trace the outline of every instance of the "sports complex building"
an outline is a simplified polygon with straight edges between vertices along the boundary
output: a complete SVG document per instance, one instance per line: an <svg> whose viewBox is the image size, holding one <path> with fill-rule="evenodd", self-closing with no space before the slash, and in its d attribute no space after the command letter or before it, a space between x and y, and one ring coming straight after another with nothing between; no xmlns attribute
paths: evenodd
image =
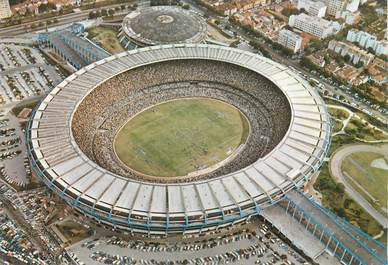
<svg viewBox="0 0 388 265"><path fill-rule="evenodd" d="M202 44L178 44L149 47L130 51L111 56L87 66L65 79L39 105L32 116L27 134L29 155L34 172L55 192L80 212L102 223L122 229L151 234L198 233L232 225L246 220L260 213L262 209L275 203L292 189L302 187L319 168L330 145L330 119L323 101L307 82L286 67L258 55L232 48ZM190 142L190 150L178 150L182 156L200 153L209 159L205 162L194 159L185 165L188 169L183 173L174 167L176 174L160 176L149 171L156 163L149 155L150 146L134 147L133 157L142 161L143 168L124 160L119 154L116 142L125 125L146 111L150 115L160 115L157 106L183 99L211 99L233 107L233 111L237 110L249 125L240 141L222 151L225 156L211 155L219 146L213 148L209 143ZM166 139L192 139L197 134L204 135L214 127L202 130L172 127ZM228 112L222 113L217 109L216 114L210 117L213 124L228 118ZM160 148L175 149L174 142L166 142ZM186 119L187 111L177 112ZM153 139L156 149L161 143ZM141 144L141 139L136 139L136 144ZM164 165L158 163L157 170Z"/></svg>
<svg viewBox="0 0 388 265"><path fill-rule="evenodd" d="M153 6L138 9L129 13L123 20L121 28L118 37L123 46L127 48L142 47L147 46L167 44L194 43L200 43L204 42L207 36L207 25L205 21L202 17L191 11L175 6Z"/></svg>

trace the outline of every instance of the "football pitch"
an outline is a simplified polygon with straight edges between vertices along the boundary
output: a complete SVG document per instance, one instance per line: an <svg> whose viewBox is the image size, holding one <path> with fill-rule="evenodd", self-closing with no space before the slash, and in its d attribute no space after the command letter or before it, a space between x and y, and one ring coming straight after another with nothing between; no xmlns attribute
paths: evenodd
<svg viewBox="0 0 388 265"><path fill-rule="evenodd" d="M120 160L128 167L143 174L152 176L169 177L183 176L219 163L234 153L239 146L245 142L249 134L249 122L241 112L233 106L218 100L206 98L190 98L169 101L149 108L131 118L117 133L114 143L115 152Z"/></svg>

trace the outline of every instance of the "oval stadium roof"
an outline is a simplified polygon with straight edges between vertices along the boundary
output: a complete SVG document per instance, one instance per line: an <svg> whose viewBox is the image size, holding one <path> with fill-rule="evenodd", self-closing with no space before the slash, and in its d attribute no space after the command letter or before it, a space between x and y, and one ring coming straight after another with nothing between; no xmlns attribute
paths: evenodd
<svg viewBox="0 0 388 265"><path fill-rule="evenodd" d="M261 56L233 48L201 44L179 44L149 47L117 54L87 66L67 78L49 93L36 110L30 122L28 148L34 170L53 190L80 211L105 223L142 232L165 233L188 231L202 231L230 224L258 213L260 209L273 203L292 188L302 186L319 167L325 157L330 141L330 119L323 100L309 84L288 68ZM71 125L72 115L78 105L89 92L106 80L126 70L157 62L189 58L221 61L247 68L267 78L283 91L290 103L292 115L290 126L284 138L270 153L244 169L224 176L185 183L157 183L143 182L116 175L97 165L82 153L72 135Z"/></svg>

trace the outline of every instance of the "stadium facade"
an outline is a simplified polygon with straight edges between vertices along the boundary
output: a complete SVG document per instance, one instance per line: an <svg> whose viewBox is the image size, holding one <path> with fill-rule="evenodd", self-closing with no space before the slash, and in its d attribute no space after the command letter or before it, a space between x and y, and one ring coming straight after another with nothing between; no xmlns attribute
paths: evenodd
<svg viewBox="0 0 388 265"><path fill-rule="evenodd" d="M275 203L292 189L302 187L319 168L325 157L330 143L331 124L328 112L322 99L308 83L288 68L261 56L233 48L202 44L177 44L148 47L111 56L81 69L67 78L54 89L49 94L39 105L30 119L27 135L28 152L34 173L51 189L79 212L109 226L134 232L163 235L181 233L200 233L236 224L260 213L263 208ZM83 151L82 144L74 133L74 126L83 121L75 120L76 113L101 85L120 76L121 74L160 63L183 62L189 60L196 60L204 63L217 62L247 70L269 81L286 99L291 114L284 134L266 154L250 164L235 171L207 178L202 178L177 182L154 182L121 175L113 172L103 167ZM84 118L91 120L87 113ZM281 117L284 113L275 113Z"/></svg>
<svg viewBox="0 0 388 265"><path fill-rule="evenodd" d="M38 38L38 43L51 49L52 49L63 58L71 65L78 70L79 69L91 63L102 59L110 56L110 53L81 35L85 32L85 26L81 23L75 23L70 26L63 29L56 30L51 32L47 32L39 33Z"/></svg>

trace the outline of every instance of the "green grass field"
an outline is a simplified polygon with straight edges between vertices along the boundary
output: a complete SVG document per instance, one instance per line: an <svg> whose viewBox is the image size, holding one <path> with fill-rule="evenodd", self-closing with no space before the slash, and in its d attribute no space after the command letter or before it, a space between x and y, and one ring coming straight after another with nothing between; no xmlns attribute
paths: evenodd
<svg viewBox="0 0 388 265"><path fill-rule="evenodd" d="M100 45L106 50L112 54L119 53L125 50L120 43L118 37L117 39L117 34L114 30L107 27L97 26L99 27L94 27L87 30L88 34L88 38L94 42L95 42Z"/></svg>
<svg viewBox="0 0 388 265"><path fill-rule="evenodd" d="M249 124L245 116L235 107L220 101L204 98L191 98L171 101L157 105L140 113L134 117L119 130L114 143L115 151L120 160L130 168L147 175L167 177L181 176L214 165L230 156L236 148L245 142L249 133Z"/></svg>
<svg viewBox="0 0 388 265"><path fill-rule="evenodd" d="M388 162L384 159L384 155L382 154L371 152L357 152L359 153L354 153L345 158L341 166L343 172L346 172L350 177L348 181L354 188L362 194L364 194L365 199L371 202L371 204L375 206L375 208L385 214L381 207L387 208L387 201L388 197L387 193L388 181L388 170L371 166L373 162L379 164L383 164ZM378 199L378 202L374 201Z"/></svg>

